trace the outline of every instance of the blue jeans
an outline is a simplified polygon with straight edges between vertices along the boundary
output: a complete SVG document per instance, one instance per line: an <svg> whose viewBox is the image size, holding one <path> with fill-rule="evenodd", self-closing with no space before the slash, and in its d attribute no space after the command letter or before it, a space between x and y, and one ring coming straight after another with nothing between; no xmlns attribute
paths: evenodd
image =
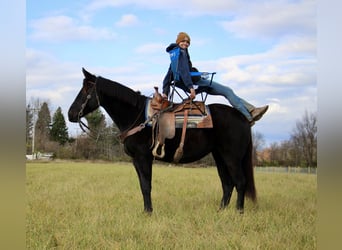
<svg viewBox="0 0 342 250"><path fill-rule="evenodd" d="M213 80L210 86L210 80L204 79L202 79L197 82L193 84L199 86L198 91L196 89L196 93L204 92L204 91L211 95L220 95L225 97L233 107L240 111L247 119L248 121L252 121L252 117L250 113L255 107L254 106L243 99L237 96L230 87L226 86L225 86L214 81Z"/></svg>

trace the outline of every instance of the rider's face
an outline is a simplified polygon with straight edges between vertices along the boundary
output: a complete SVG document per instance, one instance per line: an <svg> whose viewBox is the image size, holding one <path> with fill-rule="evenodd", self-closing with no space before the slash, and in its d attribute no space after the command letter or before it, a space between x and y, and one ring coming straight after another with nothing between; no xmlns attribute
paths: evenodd
<svg viewBox="0 0 342 250"><path fill-rule="evenodd" d="M179 43L179 47L183 49L185 49L189 47L190 45L190 44L189 40L185 39L183 40Z"/></svg>

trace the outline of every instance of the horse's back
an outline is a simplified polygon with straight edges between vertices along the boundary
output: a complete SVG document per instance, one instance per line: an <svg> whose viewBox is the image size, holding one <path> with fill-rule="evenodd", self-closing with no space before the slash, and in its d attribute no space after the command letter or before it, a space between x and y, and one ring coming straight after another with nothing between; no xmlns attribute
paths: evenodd
<svg viewBox="0 0 342 250"><path fill-rule="evenodd" d="M212 117L214 130L219 130L217 131L225 130L228 128L232 129L235 132L242 133L246 133L246 131L250 130L250 126L248 122L244 116L237 110L229 106L222 104L211 104L207 106L209 106L210 112Z"/></svg>
<svg viewBox="0 0 342 250"><path fill-rule="evenodd" d="M229 146L239 147L242 149L248 146L250 142L251 138L251 129L249 124L246 118L237 110L229 106L221 104L210 104L209 107L212 118L213 124L213 135L215 138L215 144L221 144L216 146L228 145Z"/></svg>

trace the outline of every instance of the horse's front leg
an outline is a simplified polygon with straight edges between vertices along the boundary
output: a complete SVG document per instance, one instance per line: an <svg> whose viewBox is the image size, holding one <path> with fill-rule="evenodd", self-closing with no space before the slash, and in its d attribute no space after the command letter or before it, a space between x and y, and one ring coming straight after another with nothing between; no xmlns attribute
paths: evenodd
<svg viewBox="0 0 342 250"><path fill-rule="evenodd" d="M136 157L133 159L133 163L135 167L136 171L138 175L141 191L143 196L144 204L144 211L148 213L152 213L153 210L151 196L152 184L151 186L152 176L152 159L141 157Z"/></svg>

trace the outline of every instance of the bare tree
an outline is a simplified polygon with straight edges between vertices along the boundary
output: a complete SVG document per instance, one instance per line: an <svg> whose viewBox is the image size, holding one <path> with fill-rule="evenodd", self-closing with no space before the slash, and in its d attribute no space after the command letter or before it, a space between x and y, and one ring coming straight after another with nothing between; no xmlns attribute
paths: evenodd
<svg viewBox="0 0 342 250"><path fill-rule="evenodd" d="M306 110L305 113L302 118L302 119L296 122L296 125L291 136L291 140L295 146L299 150L303 157L304 163L306 167L310 167L317 166L317 118L316 113L308 113Z"/></svg>
<svg viewBox="0 0 342 250"><path fill-rule="evenodd" d="M272 142L274 143L271 143L268 150L269 150L269 164L274 165L272 166L276 166L279 165L279 161L278 161L280 157L279 156L279 148L280 148L277 142Z"/></svg>
<svg viewBox="0 0 342 250"><path fill-rule="evenodd" d="M263 134L259 133L261 132L255 131L253 129L252 134L253 148L252 157L253 161L253 165L258 165L260 161L258 158L258 152L260 152L264 146L265 144L265 140Z"/></svg>
<svg viewBox="0 0 342 250"><path fill-rule="evenodd" d="M41 142L44 143L40 139L38 143L37 140L38 139L37 132L38 134L42 131L36 131L37 127L36 127L38 119L38 113L39 113L44 102L41 99L32 97L28 103L26 107L26 150L27 154L33 153L32 154L38 153L36 152L42 149L40 148L37 149L37 146L40 147ZM45 101L46 105L48 104L48 101Z"/></svg>

